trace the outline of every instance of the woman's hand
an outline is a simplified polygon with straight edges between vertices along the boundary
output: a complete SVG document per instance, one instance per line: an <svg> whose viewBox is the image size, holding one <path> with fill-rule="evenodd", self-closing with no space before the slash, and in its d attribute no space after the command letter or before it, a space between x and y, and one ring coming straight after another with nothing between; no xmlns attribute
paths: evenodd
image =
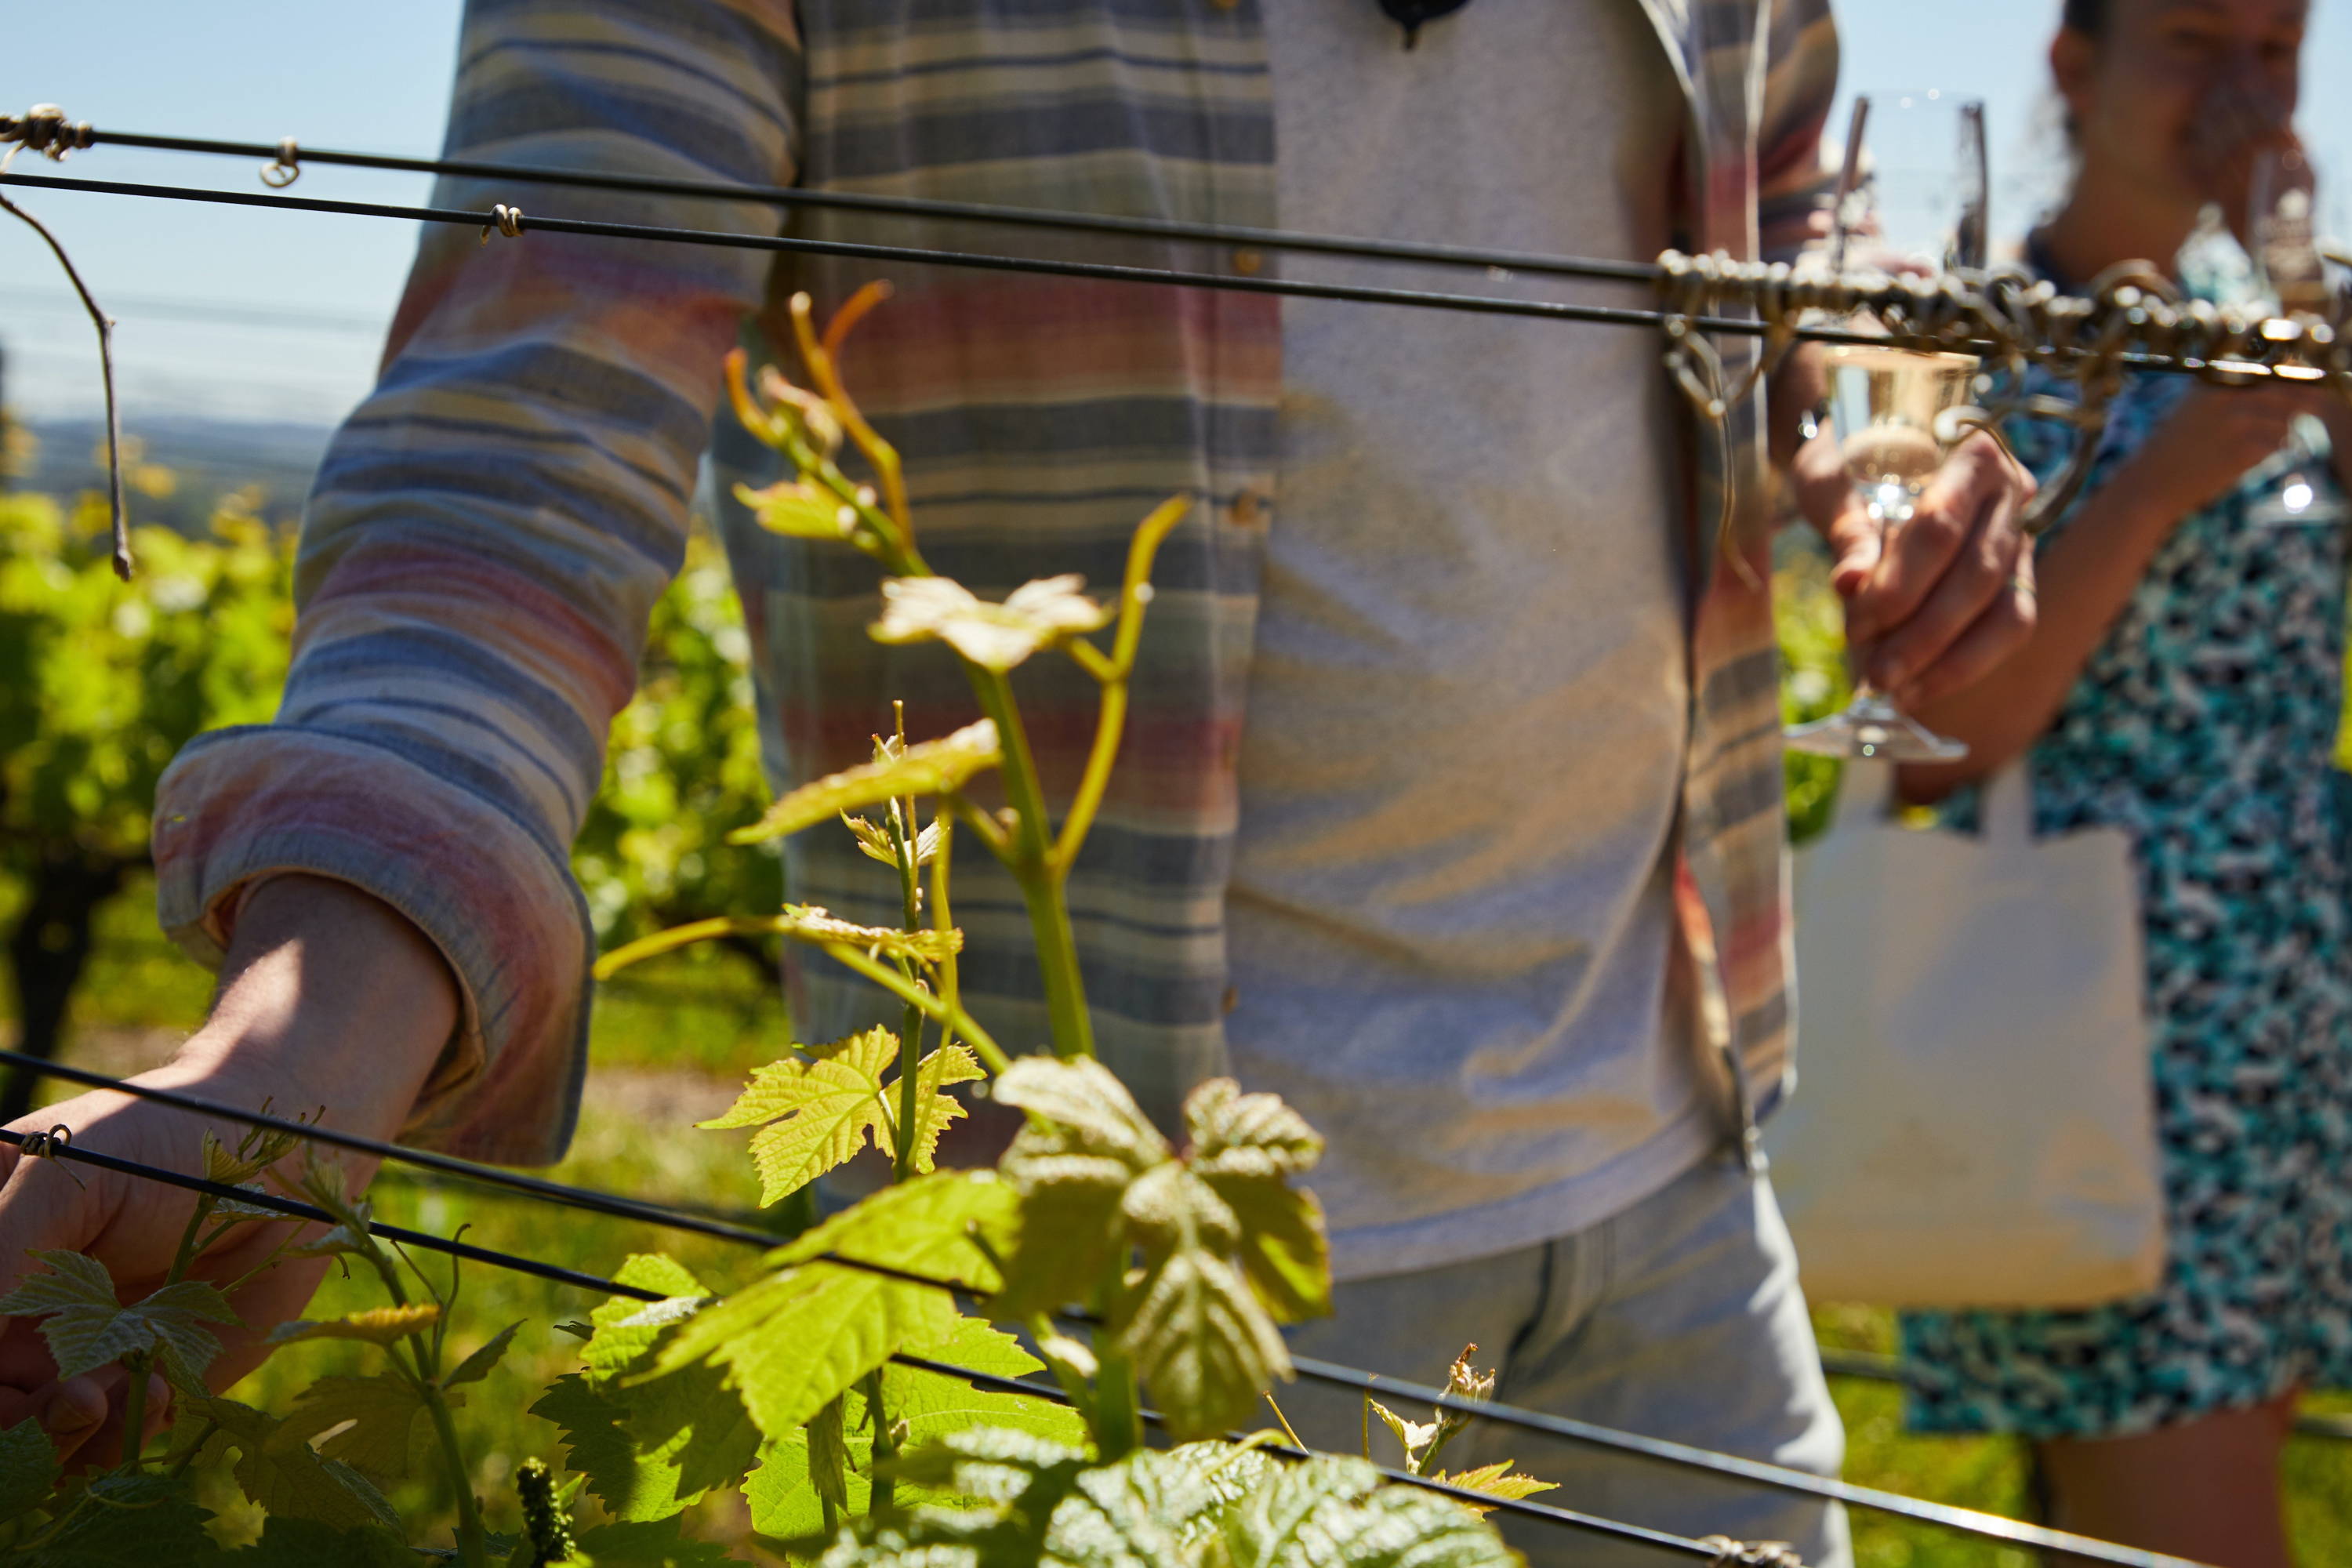
<svg viewBox="0 0 2352 1568"><path fill-rule="evenodd" d="M458 1020L457 987L436 948L405 918L353 887L290 875L256 889L240 917L214 1016L168 1065L134 1079L221 1103L287 1115L319 1113L329 1125L373 1137L391 1137L403 1123ZM69 1161L26 1157L12 1147L0 1152L0 1291L10 1289L37 1267L26 1253L52 1249L84 1252L105 1263L127 1302L163 1285L196 1200L188 1191ZM62 1383L34 1321L0 1323L0 1426L37 1415L65 1457L111 1464L119 1442L128 1382L119 1366ZM246 1130L104 1089L42 1109L13 1124L22 1132L68 1126L77 1147L200 1175L205 1130L234 1149ZM302 1310L322 1274L324 1260L277 1261L236 1289L230 1299L246 1327L220 1331L225 1351L206 1374L213 1386L225 1388L262 1359L268 1329ZM190 1276L227 1288L267 1261L289 1227L274 1221L235 1226L194 1265ZM347 1192L357 1193L373 1174L373 1162L342 1157ZM147 1401L150 1423L162 1419L161 1398Z"/></svg>
<svg viewBox="0 0 2352 1568"><path fill-rule="evenodd" d="M1873 687L1920 701L1964 689L2015 653L2031 637L2035 616L2032 555L2020 521L2035 482L2000 444L1979 432L1956 445L1921 498L1916 515L1884 539L1846 475L1834 435L1825 430L1798 451L1790 472L1800 507L1820 530L1834 555L1831 582L1845 603L1848 641L1861 658L1861 674Z"/></svg>

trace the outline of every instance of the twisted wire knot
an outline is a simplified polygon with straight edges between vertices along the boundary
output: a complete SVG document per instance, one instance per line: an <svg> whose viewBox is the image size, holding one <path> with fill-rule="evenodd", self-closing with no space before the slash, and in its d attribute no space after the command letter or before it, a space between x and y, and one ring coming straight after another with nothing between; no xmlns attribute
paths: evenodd
<svg viewBox="0 0 2352 1568"><path fill-rule="evenodd" d="M292 184L300 175L299 145L296 139L289 136L280 141L276 156L271 162L261 166L259 175L264 184L273 188L282 189Z"/></svg>
<svg viewBox="0 0 2352 1568"><path fill-rule="evenodd" d="M493 231L508 237L520 237L523 232L524 214L520 208L505 204L496 204L491 210L491 221L484 225L481 233L481 243L486 244Z"/></svg>
<svg viewBox="0 0 2352 1568"><path fill-rule="evenodd" d="M1725 1536L1717 1535L1706 1538L1699 1543L1717 1552L1709 1568L1805 1568L1794 1548L1784 1542L1742 1542Z"/></svg>
<svg viewBox="0 0 2352 1568"><path fill-rule="evenodd" d="M70 1145L72 1138L71 1128L59 1123L45 1132L38 1131L24 1134L19 1151L25 1158L54 1158Z"/></svg>
<svg viewBox="0 0 2352 1568"><path fill-rule="evenodd" d="M57 161L62 161L70 152L86 149L94 142L94 130L89 121L68 121L62 108L54 104L37 104L20 116L0 116L0 142L16 142Z"/></svg>

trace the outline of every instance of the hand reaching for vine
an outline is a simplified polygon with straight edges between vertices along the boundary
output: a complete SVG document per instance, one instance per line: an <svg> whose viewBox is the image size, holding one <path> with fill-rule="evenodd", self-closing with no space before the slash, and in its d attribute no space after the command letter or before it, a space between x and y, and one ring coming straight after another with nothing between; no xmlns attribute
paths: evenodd
<svg viewBox="0 0 2352 1568"><path fill-rule="evenodd" d="M405 918L353 888L316 879L287 877L257 889L241 917L213 1015L170 1064L134 1079L236 1106L320 1112L331 1125L387 1138L397 1131L457 1023L457 988L437 952ZM105 1265L129 1301L165 1283L195 1203L189 1192L60 1160L26 1157L13 1148L0 1152L0 1293L13 1289L35 1267L26 1254L53 1249L84 1252ZM118 1367L60 1382L47 1346L28 1320L0 1323L0 1427L37 1415L67 1458L112 1464L128 1408L141 1405L148 1426L163 1419L162 1397L131 1399L128 1378ZM230 1300L246 1327L221 1331L224 1351L206 1376L223 1388L263 1359L262 1341L272 1325L300 1313L327 1266L324 1259L289 1259L262 1268L285 1238L286 1226L251 1223L226 1230L188 1274L225 1287L243 1279ZM103 1089L48 1106L14 1124L20 1132L68 1127L77 1147L199 1174L205 1131L234 1147L244 1129ZM354 1191L373 1174L373 1163L346 1160L347 1181Z"/></svg>

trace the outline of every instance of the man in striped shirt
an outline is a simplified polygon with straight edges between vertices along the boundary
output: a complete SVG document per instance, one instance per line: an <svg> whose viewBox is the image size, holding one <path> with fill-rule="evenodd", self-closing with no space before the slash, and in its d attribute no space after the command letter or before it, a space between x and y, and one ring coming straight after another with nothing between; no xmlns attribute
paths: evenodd
<svg viewBox="0 0 2352 1568"><path fill-rule="evenodd" d="M1785 899L1769 566L1768 436L1751 399L1721 429L1692 422L1642 333L1246 295L902 266L851 353L860 402L902 452L929 560L984 594L1065 570L1111 582L1133 522L1171 492L1197 503L1161 556L1127 752L1070 892L1102 1052L1157 1112L1215 1070L1285 1093L1323 1131L1339 1316L1300 1331L1302 1351L1422 1377L1477 1340L1512 1401L1833 1474L1841 1453L1782 1229L1748 1150L1787 1074ZM856 262L534 235L481 248L465 233L426 237L374 393L336 438L305 519L297 660L277 723L205 737L174 764L155 827L163 923L227 976L213 1020L156 1079L236 1100L325 1104L339 1123L512 1162L560 1153L578 1100L591 939L563 853L597 780L604 726L630 692L648 607L675 567L722 353L796 289L829 309L873 274ZM1822 0L1481 0L1406 34L1371 0L474 0L453 104L450 153L499 161L1640 258L1666 247L1787 254L1808 232L1835 46ZM732 508L722 518L752 636L772 772L783 785L856 762L897 697L924 734L968 716L949 660L868 642L876 575L853 553L762 534ZM1923 525L1883 568L1830 458L1796 487L1839 551L1853 632L1889 689L1927 694L1980 672L2023 637L2013 469L1982 442L1958 452ZM1845 1556L1835 1512L1520 1445L1505 1449L1594 1510L1685 1532L1792 1539L1816 1565ZM109 1184L77 1195L32 1168L0 1187L0 1248L88 1244L131 1280L177 1235L168 1201ZM970 856L958 871L966 999L1002 1039L1043 1041L1016 892ZM788 232L1255 273L1276 258L1204 244L1076 238L793 210ZM450 180L437 203L772 233L768 207ZM1091 730L1091 685L1033 665L1022 693L1047 784L1072 779ZM792 844L795 898L887 922L895 889L824 834ZM189 1164L194 1130L92 1095L65 1118L108 1150ZM795 973L795 1022L819 1040L865 1022L876 1003L835 968ZM61 1421L99 1415L98 1389L47 1390L31 1354L5 1380ZM247 1305L256 1321L297 1310L316 1275L282 1269ZM770 457L722 420L721 474L761 479ZM1299 1395L1297 1416L1339 1446L1357 1418ZM1381 270L1369 280L1458 289L1462 276Z"/></svg>

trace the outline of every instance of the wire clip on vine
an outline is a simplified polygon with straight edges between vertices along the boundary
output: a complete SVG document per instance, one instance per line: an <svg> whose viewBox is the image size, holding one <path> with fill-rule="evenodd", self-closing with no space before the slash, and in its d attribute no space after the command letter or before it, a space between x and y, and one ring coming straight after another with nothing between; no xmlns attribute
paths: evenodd
<svg viewBox="0 0 2352 1568"><path fill-rule="evenodd" d="M297 139L290 136L280 141L275 158L261 167L258 176L264 184L274 189L283 189L294 184L300 176L300 153Z"/></svg>
<svg viewBox="0 0 2352 1568"><path fill-rule="evenodd" d="M53 161L62 162L71 152L90 148L96 137L89 121L68 121L62 108L54 104L37 104L21 116L0 115L0 144L15 143L43 154Z"/></svg>

